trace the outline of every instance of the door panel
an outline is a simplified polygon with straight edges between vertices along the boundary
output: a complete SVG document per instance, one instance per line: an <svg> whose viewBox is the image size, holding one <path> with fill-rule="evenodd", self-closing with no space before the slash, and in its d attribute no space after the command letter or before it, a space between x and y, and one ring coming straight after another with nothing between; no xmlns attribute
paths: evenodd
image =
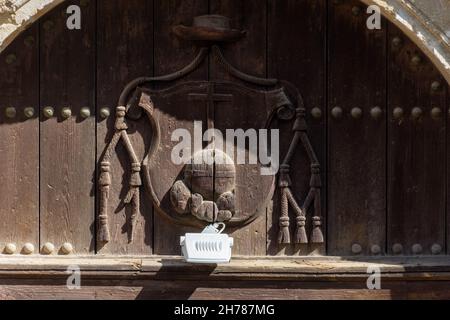
<svg viewBox="0 0 450 320"><path fill-rule="evenodd" d="M154 54L155 74L160 75L171 73L184 67L194 59L197 51L190 43L179 39L172 34L171 30L172 26L182 24L191 25L193 17L204 14L208 12L208 0L199 0L191 2L180 0L171 1L159 0L155 0L155 50ZM197 232L196 229L178 225L172 223L163 218L159 215L155 215L154 225L155 243L155 254L164 255L179 255L181 251L179 244L179 237L187 232ZM197 69L182 80L206 80L208 73L208 67L206 63L202 63Z"/></svg>
<svg viewBox="0 0 450 320"><path fill-rule="evenodd" d="M44 255L43 245L50 242L54 247L52 254L65 254L60 247L67 242L73 246L75 254L148 255L180 255L179 237L187 232L199 232L198 228L179 226L154 209L142 183L140 209L133 231L131 227L132 210L123 203L129 189L131 161L122 142L116 147L110 162L111 182L108 201L108 223L111 239L108 244L96 242L99 202L98 174L104 151L114 132L115 112L120 94L128 82L138 77L165 75L181 69L191 62L205 43L182 40L172 30L175 25L191 26L195 16L219 13L230 18L231 28L247 31L239 41L219 44L226 60L237 69L247 74L289 81L301 92L305 105L308 134L321 166L321 205L323 244L278 245L279 221L281 208L280 193L276 190L273 199L258 219L245 226L227 230L235 238L233 254L247 256L321 254L351 256L442 254L447 251L450 231L447 215L448 199L448 85L433 65L401 31L383 19L380 30L369 30L365 23L369 16L360 1L320 1L154 0L72 0L59 6L21 34L0 56L0 181L0 252L9 243L14 243L19 253L27 242ZM172 128L191 127L193 118L202 118L204 131L211 126L223 131L237 127L259 129L268 112L256 97L238 97L236 101L227 100L229 87L205 82L223 80L244 84L243 80L236 79L209 51L210 55L190 74L170 83L171 87L184 82L201 80L203 87L193 82L196 99L206 96L205 88L221 89L221 96L212 105L198 99L189 111L183 95L166 109L174 116L164 115L164 135L167 149L171 146L170 136ZM293 196L301 206L310 187L311 165L306 151L300 143L289 165ZM127 117L128 134L139 162L143 160L154 136L146 116L137 120ZM238 169L238 204L250 206L254 196L263 186L253 180L254 172ZM284 121L275 119L270 126L280 129L280 158L286 154L292 139L293 120ZM82 30L68 30L66 7L71 4L81 5ZM161 82L144 85L159 105L164 99L154 92L168 88ZM306 212L306 234L311 235L314 212ZM290 234L295 235L297 221L290 207ZM165 158L158 161L161 171L174 169ZM247 83L258 90L258 98L270 91ZM291 101L294 90L287 85L285 90ZM70 108L71 116L64 119L63 108ZM34 108L35 112L26 117L24 108ZM54 115L47 118L48 107L52 107ZM211 179L211 190L217 186Z"/></svg>
<svg viewBox="0 0 450 320"><path fill-rule="evenodd" d="M269 4L268 37L268 76L289 81L299 89L304 99L307 112L308 132L314 149L322 166L322 217L326 212L326 112L325 101L326 77L326 1L284 1L270 0ZM297 255L320 254L325 253L325 245L300 245L280 246L277 240L280 205L278 201L280 197L277 193L274 199L273 213L268 216L268 255L274 255L293 254ZM309 189L309 180L304 177L309 177L311 170L306 151L301 148L296 152L292 167L291 173L293 184L292 189L299 202L304 202ZM292 137L292 122L276 121L275 127L280 127L281 155L286 154ZM312 212L307 213L307 233L310 234ZM298 19L298 12L302 12L305 18ZM321 224L326 225L325 219Z"/></svg>
<svg viewBox="0 0 450 320"><path fill-rule="evenodd" d="M389 166L388 197L388 252L392 254L430 254L434 245L434 253L443 253L445 249L446 179L444 173L446 169L446 120L446 91L443 85L436 90L432 90L432 83L436 81L443 84L444 80L419 50L394 27L390 25L389 32L390 45L388 70L389 140L388 162ZM400 39L400 44L395 45L394 38Z"/></svg>
<svg viewBox="0 0 450 320"><path fill-rule="evenodd" d="M386 24L383 19L381 30L369 30L366 26L366 8L357 1L329 2L329 37L328 111L328 253L332 255L379 254L384 252L386 231L386 103Z"/></svg>
<svg viewBox="0 0 450 320"><path fill-rule="evenodd" d="M266 61L266 48L267 4L265 1L251 0L246 1L234 0L210 0L210 13L223 15L231 18L231 23L233 28L247 31L246 36L240 41L225 46L223 53L227 61L240 70L249 74L261 77L265 77L267 73ZM262 215L249 225L234 231L231 234L235 241L233 251L239 255L248 255L257 256L266 255L266 214L260 214ZM240 81L230 77L223 69L223 67L216 61L210 61L210 80L219 79L228 79L234 81ZM216 112L215 117L216 127L221 129L224 134L226 129L224 123L224 115ZM241 199L237 199L238 203L248 197L250 193L244 194L240 194ZM243 118L241 128L245 130L244 127L248 123L247 119ZM235 122L238 119L236 113ZM219 105L219 110L223 110Z"/></svg>
<svg viewBox="0 0 450 320"><path fill-rule="evenodd" d="M104 150L112 135L115 121L115 109L121 92L127 83L137 77L153 75L153 1L127 0L110 1L106 0L98 0L97 9L97 125L97 158L100 159ZM133 233L131 229L131 213L129 207L124 205L123 200L128 192L127 188L130 174L130 160L126 155L124 144L119 144L110 164L112 180L108 202L109 229L111 234L111 240L108 244L98 243L97 249L100 254L128 254L147 255L152 254L153 240L153 211L150 201L145 197L143 191L140 200L140 214L138 214ZM128 132L138 158L142 161L145 151L145 147L149 142L151 132L144 117L137 121L130 121ZM103 115L104 108L110 111L110 115L105 119Z"/></svg>
<svg viewBox="0 0 450 320"><path fill-rule="evenodd" d="M40 146L40 241L42 246L47 243L53 244L55 251L50 253L58 253L63 243L70 243L73 247L74 252L79 254L94 253L95 249L94 235L95 193L94 175L95 169L95 122L93 116L82 118L81 108L87 108L94 113L95 79L95 1L88 2L82 9L83 24L81 30L69 30L66 25L66 7L71 4L79 5L79 1L68 2L58 7L42 19L40 32L41 36L40 47L40 99L41 105ZM47 118L48 108L52 108L54 115ZM63 111L72 113L67 119L63 115ZM43 253L50 254L47 247L42 247Z"/></svg>
<svg viewBox="0 0 450 320"><path fill-rule="evenodd" d="M4 252L4 248L7 243L13 243L16 247L15 253L19 253L25 243L29 243L38 248L39 244L39 111L39 29L36 23L19 36L0 56L0 104L1 110L0 119L0 152L1 156L0 167L0 252ZM7 108L14 108L16 115L12 118L6 118ZM32 113L28 118L24 113L27 108Z"/></svg>

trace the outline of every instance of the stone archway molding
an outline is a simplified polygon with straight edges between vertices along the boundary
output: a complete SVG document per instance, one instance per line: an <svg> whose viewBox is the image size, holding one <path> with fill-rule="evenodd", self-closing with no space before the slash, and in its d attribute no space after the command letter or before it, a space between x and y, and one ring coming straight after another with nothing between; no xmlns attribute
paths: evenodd
<svg viewBox="0 0 450 320"><path fill-rule="evenodd" d="M450 82L450 0L359 0L368 5L378 5L381 9L382 13L386 18L397 26L430 58L446 79L449 84ZM24 30L43 15L65 0L0 0L0 53L11 43L20 32Z"/></svg>
<svg viewBox="0 0 450 320"><path fill-rule="evenodd" d="M46 13L65 0L0 0L0 52L2 52L20 33Z"/></svg>
<svg viewBox="0 0 450 320"><path fill-rule="evenodd" d="M384 17L398 27L427 55L450 84L450 0L436 0L432 1L428 0L360 0L367 5L378 5L380 8Z"/></svg>

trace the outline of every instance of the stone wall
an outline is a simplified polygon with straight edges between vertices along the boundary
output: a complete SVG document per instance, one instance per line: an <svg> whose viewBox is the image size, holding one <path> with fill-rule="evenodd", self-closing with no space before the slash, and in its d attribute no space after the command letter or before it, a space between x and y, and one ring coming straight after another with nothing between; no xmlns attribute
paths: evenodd
<svg viewBox="0 0 450 320"><path fill-rule="evenodd" d="M412 39L435 64L450 84L450 0L360 0L368 5L376 4L381 8L384 16L404 31L406 35ZM57 5L66 0L0 0L0 52L23 30L30 24Z"/></svg>

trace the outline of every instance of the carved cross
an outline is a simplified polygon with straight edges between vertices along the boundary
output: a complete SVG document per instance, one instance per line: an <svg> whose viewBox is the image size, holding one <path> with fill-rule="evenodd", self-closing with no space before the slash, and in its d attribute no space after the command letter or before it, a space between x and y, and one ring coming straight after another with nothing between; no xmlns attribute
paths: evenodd
<svg viewBox="0 0 450 320"><path fill-rule="evenodd" d="M233 95L229 94L223 94L215 93L214 84L208 84L207 94L193 93L189 93L189 98L194 100L207 101L207 111L208 125L208 129L214 129L214 114L215 102L229 102L233 101Z"/></svg>

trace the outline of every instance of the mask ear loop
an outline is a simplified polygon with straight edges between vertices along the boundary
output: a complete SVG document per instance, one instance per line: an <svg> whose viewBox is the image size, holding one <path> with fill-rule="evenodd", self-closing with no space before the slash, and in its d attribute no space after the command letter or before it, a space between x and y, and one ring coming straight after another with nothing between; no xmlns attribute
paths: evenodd
<svg viewBox="0 0 450 320"><path fill-rule="evenodd" d="M221 222L216 224L216 228L220 226L222 226L222 227L218 232L218 234L220 234L224 231L226 227L225 223Z"/></svg>

